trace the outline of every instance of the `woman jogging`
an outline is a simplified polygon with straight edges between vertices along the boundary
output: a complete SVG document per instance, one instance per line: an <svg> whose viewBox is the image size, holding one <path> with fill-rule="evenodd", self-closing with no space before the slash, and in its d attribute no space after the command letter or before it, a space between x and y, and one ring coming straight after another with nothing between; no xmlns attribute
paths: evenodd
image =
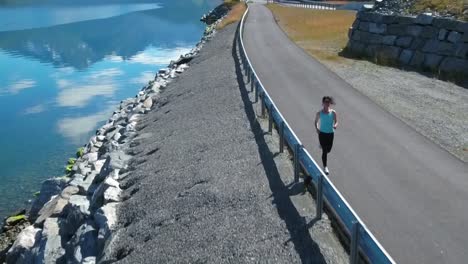
<svg viewBox="0 0 468 264"><path fill-rule="evenodd" d="M327 154L331 151L333 143L334 137L334 130L338 127L337 115L336 111L330 108L330 104L331 105L335 104L334 99L330 96L323 96L322 103L323 107L316 115L315 121L315 125L319 138L320 145L322 149L322 159L324 171L328 176L329 170L327 166Z"/></svg>

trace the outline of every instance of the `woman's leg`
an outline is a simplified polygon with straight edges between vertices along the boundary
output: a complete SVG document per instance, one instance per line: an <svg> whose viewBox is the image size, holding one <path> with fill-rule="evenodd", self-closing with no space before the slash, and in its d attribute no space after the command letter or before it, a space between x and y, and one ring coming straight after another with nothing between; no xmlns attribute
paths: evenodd
<svg viewBox="0 0 468 264"><path fill-rule="evenodd" d="M327 167L327 153L328 153L322 146L322 159L323 167Z"/></svg>
<svg viewBox="0 0 468 264"><path fill-rule="evenodd" d="M327 154L331 151L333 144L334 134L332 133L319 133L319 138L320 144L322 148L322 158L323 166L326 167L327 167Z"/></svg>

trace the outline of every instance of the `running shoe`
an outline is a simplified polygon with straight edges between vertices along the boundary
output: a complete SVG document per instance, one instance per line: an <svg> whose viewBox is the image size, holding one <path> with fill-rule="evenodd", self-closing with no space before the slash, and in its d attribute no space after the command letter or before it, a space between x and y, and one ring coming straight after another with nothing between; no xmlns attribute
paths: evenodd
<svg viewBox="0 0 468 264"><path fill-rule="evenodd" d="M324 170L325 174L328 175L329 175L329 171L328 167L325 167Z"/></svg>

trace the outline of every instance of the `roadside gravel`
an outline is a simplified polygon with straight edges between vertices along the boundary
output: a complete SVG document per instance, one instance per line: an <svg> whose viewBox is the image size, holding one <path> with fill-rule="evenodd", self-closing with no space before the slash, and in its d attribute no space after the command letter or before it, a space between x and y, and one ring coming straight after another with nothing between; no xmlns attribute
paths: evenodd
<svg viewBox="0 0 468 264"><path fill-rule="evenodd" d="M264 159L264 146L259 146L256 141L257 135L252 129L241 96L232 48L236 25L230 25L218 33L214 39L206 43L199 56L194 59L188 69L162 92L158 101L159 107L146 115L139 122L138 135L129 146L128 154L133 155L129 168L121 172L124 200L118 212L119 225L102 259L103 263L117 262L123 263L324 263L326 258L322 254L337 252L332 248L323 253L307 230L307 224L289 199L289 192L277 179L272 182L272 174L276 169L273 159ZM334 236L329 227L323 236Z"/></svg>
<svg viewBox="0 0 468 264"><path fill-rule="evenodd" d="M385 109L445 149L465 162L468 162L468 90L454 84L431 78L416 72L409 72L390 67L380 66L367 61L344 59L339 63L320 60L324 64L355 88Z"/></svg>

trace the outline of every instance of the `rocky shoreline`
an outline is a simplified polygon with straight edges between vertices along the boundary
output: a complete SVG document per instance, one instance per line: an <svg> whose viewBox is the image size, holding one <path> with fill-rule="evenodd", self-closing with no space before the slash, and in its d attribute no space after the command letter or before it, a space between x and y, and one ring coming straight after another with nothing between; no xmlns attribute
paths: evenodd
<svg viewBox="0 0 468 264"><path fill-rule="evenodd" d="M159 93L167 87L169 83L180 75L189 67L188 63L197 56L204 44L212 38L216 32L216 27L229 10L221 5L202 19L208 25L199 43L189 52L159 71L154 80L149 82L135 97L123 100L118 108L83 148L78 149L76 159L69 159L66 176L46 180L28 212L22 210L5 219L0 235L0 263L96 263L107 246L117 222L117 209L124 198L119 183L128 176L128 165L131 158L126 151L132 144L140 118L152 111L164 106L167 102L159 97Z"/></svg>

